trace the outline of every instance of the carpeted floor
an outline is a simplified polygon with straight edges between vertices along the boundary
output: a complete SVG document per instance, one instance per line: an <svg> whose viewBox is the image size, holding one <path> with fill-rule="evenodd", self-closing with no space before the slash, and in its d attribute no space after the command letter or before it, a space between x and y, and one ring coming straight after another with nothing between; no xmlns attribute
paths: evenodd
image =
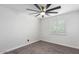
<svg viewBox="0 0 79 59"><path fill-rule="evenodd" d="M26 46L20 48L9 52L4 53L6 54L79 54L79 49L76 49L68 47L55 44L47 42L41 41L37 41L39 42L36 42Z"/></svg>

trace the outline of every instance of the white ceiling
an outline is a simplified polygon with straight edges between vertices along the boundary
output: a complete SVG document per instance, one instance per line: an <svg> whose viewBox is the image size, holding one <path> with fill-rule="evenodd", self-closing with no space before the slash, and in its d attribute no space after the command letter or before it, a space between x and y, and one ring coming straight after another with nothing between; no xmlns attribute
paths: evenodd
<svg viewBox="0 0 79 59"><path fill-rule="evenodd" d="M10 9L14 11L14 12L21 13L25 13L29 15L29 13L34 13L30 11L30 12L26 10L27 8L39 10L32 4L0 4L0 6L2 6ZM58 14L54 14L50 15L52 16L59 15L60 14L69 12L79 10L79 4L53 4L55 5L52 4L49 8L49 9L54 7L57 6L61 5L61 9L56 10L54 10L59 12ZM46 16L46 17L50 17L51 16Z"/></svg>

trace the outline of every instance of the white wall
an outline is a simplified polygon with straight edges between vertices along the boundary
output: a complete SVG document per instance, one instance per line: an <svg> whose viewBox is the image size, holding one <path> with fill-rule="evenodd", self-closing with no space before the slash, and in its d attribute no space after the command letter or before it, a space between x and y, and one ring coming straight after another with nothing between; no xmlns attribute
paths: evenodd
<svg viewBox="0 0 79 59"><path fill-rule="evenodd" d="M41 32L42 30L41 35L41 40L42 40L54 43L67 46L75 48L78 48L79 50L79 11L73 11L75 12L65 13L67 14L62 14L57 16L51 17L44 19L43 18L41 25L42 23L42 29ZM54 33L50 30L53 30L49 27L51 27L54 20L58 20L56 19L61 20L62 18L65 22L65 29L66 27L65 31L66 29L66 34L64 35L60 35L52 34Z"/></svg>
<svg viewBox="0 0 79 59"><path fill-rule="evenodd" d="M0 5L0 53L13 49L15 49L15 48L23 46L29 44L30 43L32 43L38 41L38 39L39 33L38 35L39 31L39 19L38 21L35 17L27 15L26 13L22 13L18 14L15 12L7 8L1 7ZM28 39L30 39L30 42L28 43L27 40Z"/></svg>

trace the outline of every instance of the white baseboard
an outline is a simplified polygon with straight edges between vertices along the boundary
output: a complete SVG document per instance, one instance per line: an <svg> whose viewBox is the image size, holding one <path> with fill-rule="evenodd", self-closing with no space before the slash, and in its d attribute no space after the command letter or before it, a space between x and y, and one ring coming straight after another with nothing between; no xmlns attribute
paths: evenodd
<svg viewBox="0 0 79 59"><path fill-rule="evenodd" d="M65 44L57 43L51 41L45 40L40 39L43 41L56 44L68 47L76 49L79 49L79 47L77 47Z"/></svg>
<svg viewBox="0 0 79 59"><path fill-rule="evenodd" d="M10 49L6 50L2 52L0 52L0 54L4 54L6 52L13 51L14 50L22 47L28 45L36 42L40 40L36 40L31 42L30 43L21 45Z"/></svg>

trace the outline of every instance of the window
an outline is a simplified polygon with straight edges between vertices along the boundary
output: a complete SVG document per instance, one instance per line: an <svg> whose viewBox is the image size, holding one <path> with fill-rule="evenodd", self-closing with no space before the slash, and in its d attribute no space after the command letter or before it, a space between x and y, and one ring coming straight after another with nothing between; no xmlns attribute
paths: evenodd
<svg viewBox="0 0 79 59"><path fill-rule="evenodd" d="M52 24L52 32L55 34L64 34L65 32L65 24L64 20L55 20Z"/></svg>

